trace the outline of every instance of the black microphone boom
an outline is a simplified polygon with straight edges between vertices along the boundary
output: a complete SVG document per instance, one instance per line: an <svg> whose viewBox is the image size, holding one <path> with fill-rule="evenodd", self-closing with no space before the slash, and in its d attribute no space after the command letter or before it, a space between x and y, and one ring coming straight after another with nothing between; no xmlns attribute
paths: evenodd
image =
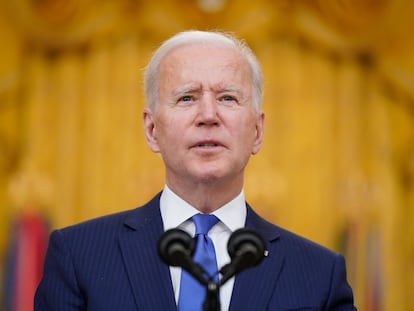
<svg viewBox="0 0 414 311"><path fill-rule="evenodd" d="M187 271L201 283L206 286L207 282L204 277L205 272L202 267L193 261L192 257L195 247L195 243L192 237L186 232L177 228L176 228L165 231L158 241L158 252L162 260L167 264L171 266L177 266L181 267Z"/></svg>
<svg viewBox="0 0 414 311"><path fill-rule="evenodd" d="M217 285L212 278L205 279L206 272L201 266L193 261L192 257L195 247L195 242L188 233L178 228L165 231L158 241L158 252L162 260L168 265L181 267L187 271L203 285L206 287L206 297L203 306L203 311L208 311L212 310L216 311L220 310L220 304L218 300L218 288L237 273L247 268L255 266L264 258L265 244L263 240L257 233L250 229L244 228L236 230L230 237L227 246L228 252L231 258L231 262L222 267L219 271L222 277Z"/></svg>
<svg viewBox="0 0 414 311"><path fill-rule="evenodd" d="M246 228L242 228L237 230L231 235L227 246L231 261L220 269L220 272L223 276L220 281L220 285L224 284L229 279L237 273L247 268L256 266L264 258L265 244L261 236L251 229Z"/></svg>

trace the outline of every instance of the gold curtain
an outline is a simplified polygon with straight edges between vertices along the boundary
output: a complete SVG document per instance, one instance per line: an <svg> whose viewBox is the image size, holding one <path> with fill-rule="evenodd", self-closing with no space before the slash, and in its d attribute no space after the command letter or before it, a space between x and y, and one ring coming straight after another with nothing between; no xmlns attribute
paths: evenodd
<svg viewBox="0 0 414 311"><path fill-rule="evenodd" d="M0 11L0 34L2 42L0 69L0 225L0 263L3 262L10 220L21 211L33 210L45 212L54 228L142 204L164 185L162 160L147 149L143 136L141 114L144 103L142 91L142 70L155 46L174 32L190 28L219 29L233 32L247 40L259 57L265 73L264 109L266 113L265 140L263 150L251 160L247 171L246 194L249 201L261 214L276 223L344 253L359 310L410 310L414 308L409 294L414 291L414 272L411 265L414 252L412 220L414 216L414 84L414 44L407 29L413 29L414 4L407 0L357 1L222 0L218 1L121 1L69 0L63 1L3 0Z"/></svg>

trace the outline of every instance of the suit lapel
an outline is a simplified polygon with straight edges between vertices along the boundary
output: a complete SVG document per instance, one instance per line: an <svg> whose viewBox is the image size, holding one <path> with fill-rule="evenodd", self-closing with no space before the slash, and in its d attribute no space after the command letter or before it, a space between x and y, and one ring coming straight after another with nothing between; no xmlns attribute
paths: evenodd
<svg viewBox="0 0 414 311"><path fill-rule="evenodd" d="M260 217L248 206L247 209L246 227L253 229L263 237L265 241L268 254L258 266L243 271L236 275L231 302L230 307L230 311L245 310L266 310L277 283L281 271L283 266L284 258L283 254L276 252L277 246L277 240L279 236L275 227Z"/></svg>
<svg viewBox="0 0 414 311"><path fill-rule="evenodd" d="M159 195L150 202L146 205L134 211L125 221L125 228L119 236L119 244L130 282L138 310L171 311L176 310L175 300L170 275L169 267L160 260L156 249L158 239L163 231L163 226L161 216L159 210Z"/></svg>

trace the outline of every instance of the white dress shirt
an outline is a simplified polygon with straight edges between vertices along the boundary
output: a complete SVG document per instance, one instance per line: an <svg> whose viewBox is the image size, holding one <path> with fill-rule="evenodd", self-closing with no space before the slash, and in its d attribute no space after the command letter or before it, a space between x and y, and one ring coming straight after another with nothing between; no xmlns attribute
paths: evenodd
<svg viewBox="0 0 414 311"><path fill-rule="evenodd" d="M220 220L216 225L212 227L208 234L212 240L215 248L217 262L219 269L226 264L230 262L230 258L227 251L227 243L231 233L240 228L244 227L247 213L244 193L242 190L241 193L231 201L212 213ZM186 231L193 237L195 234L195 227L193 222L187 220L200 212L178 196L166 185L161 195L160 202L160 207L164 230L172 229L177 227ZM220 294L221 310L226 311L229 309L230 301L234 283L234 276L224 284L220 289ZM177 267L170 267L172 283L175 295L175 299L177 304L179 295L181 272L181 268Z"/></svg>

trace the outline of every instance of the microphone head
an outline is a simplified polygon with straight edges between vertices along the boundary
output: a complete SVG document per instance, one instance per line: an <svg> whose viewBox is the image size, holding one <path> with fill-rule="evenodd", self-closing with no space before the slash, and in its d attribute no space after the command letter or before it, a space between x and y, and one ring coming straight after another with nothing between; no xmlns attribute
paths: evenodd
<svg viewBox="0 0 414 311"><path fill-rule="evenodd" d="M186 232L182 230L177 228L173 228L164 232L158 241L158 252L163 261L169 265L174 266L183 266L183 264L187 262L189 258L191 258L195 248L195 243L192 237Z"/></svg>
<svg viewBox="0 0 414 311"><path fill-rule="evenodd" d="M264 257L265 243L260 235L254 231L250 229L246 228L242 228L233 232L228 242L227 249L228 247L228 252L232 260L238 258L238 266L237 270L241 270L245 268L256 266Z"/></svg>

